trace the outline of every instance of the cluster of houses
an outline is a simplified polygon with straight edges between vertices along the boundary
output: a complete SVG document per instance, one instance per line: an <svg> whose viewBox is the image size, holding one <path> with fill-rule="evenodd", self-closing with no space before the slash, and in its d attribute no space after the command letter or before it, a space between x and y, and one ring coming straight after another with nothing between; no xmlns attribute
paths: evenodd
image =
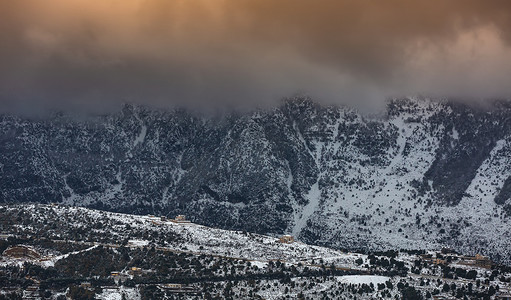
<svg viewBox="0 0 511 300"><path fill-rule="evenodd" d="M166 222L169 222L181 224L191 224L191 221L186 219L186 215L177 215L174 219L170 219L165 216L160 216L159 218L155 216L151 215L148 215L149 220L147 221L149 222L153 225L161 225Z"/></svg>
<svg viewBox="0 0 511 300"><path fill-rule="evenodd" d="M141 275L148 272L147 270L143 270L142 268L133 266L134 267L132 267L125 271L112 271L110 275L114 280L117 284L123 282L133 276L136 276Z"/></svg>
<svg viewBox="0 0 511 300"><path fill-rule="evenodd" d="M452 255L452 256L460 259L460 263L466 265L475 266L477 267L491 269L493 263L489 257L477 254L473 257L468 256ZM433 258L431 254L424 254L420 256L423 260L439 265L444 264L448 264L447 260L439 258Z"/></svg>
<svg viewBox="0 0 511 300"><path fill-rule="evenodd" d="M290 244L294 242L294 237L290 235L284 235L280 237L279 240L280 243Z"/></svg>

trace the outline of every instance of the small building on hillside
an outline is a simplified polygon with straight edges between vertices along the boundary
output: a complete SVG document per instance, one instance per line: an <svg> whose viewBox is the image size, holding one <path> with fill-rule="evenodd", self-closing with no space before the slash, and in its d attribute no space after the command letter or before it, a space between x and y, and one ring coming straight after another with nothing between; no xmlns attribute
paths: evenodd
<svg viewBox="0 0 511 300"><path fill-rule="evenodd" d="M138 275L142 274L142 269L138 267L131 267L128 272L129 272L130 275Z"/></svg>
<svg viewBox="0 0 511 300"><path fill-rule="evenodd" d="M186 219L185 215L179 215L175 217L175 219L170 220L175 223L190 223L190 221Z"/></svg>
<svg viewBox="0 0 511 300"><path fill-rule="evenodd" d="M475 261L475 265L479 267L486 268L491 268L493 264L489 257L484 256L479 254L476 254L475 258L474 256Z"/></svg>
<svg viewBox="0 0 511 300"><path fill-rule="evenodd" d="M294 242L294 237L290 235L284 235L279 238L279 242L289 244Z"/></svg>

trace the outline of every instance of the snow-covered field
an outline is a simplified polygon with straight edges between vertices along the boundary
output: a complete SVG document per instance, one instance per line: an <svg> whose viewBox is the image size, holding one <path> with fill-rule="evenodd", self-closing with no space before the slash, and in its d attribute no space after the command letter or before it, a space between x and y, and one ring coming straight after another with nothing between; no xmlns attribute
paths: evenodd
<svg viewBox="0 0 511 300"><path fill-rule="evenodd" d="M345 276L342 276L337 278L340 282L344 283L353 284L371 284L371 283L375 285L379 283L384 283L389 280L390 280L390 278L385 276L363 275L349 275Z"/></svg>
<svg viewBox="0 0 511 300"><path fill-rule="evenodd" d="M98 294L96 299L101 300L113 300L134 299L140 299L140 295L138 291L138 289L134 288L124 287L120 286L122 287L108 288L103 288L102 293Z"/></svg>

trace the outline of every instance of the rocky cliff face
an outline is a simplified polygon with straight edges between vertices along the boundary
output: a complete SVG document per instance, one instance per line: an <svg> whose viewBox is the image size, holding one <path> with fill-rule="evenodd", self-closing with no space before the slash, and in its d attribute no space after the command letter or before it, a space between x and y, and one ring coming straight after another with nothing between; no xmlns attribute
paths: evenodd
<svg viewBox="0 0 511 300"><path fill-rule="evenodd" d="M123 212L173 215L181 213L198 222L213 226L266 233L291 233L306 242L345 248L411 248L448 246L467 252L485 252L498 259L509 259L510 250L511 178L511 106L500 101L482 109L453 103L414 99L393 100L380 116L364 116L347 107L323 107L307 99L293 99L272 110L212 117L202 117L183 111L160 112L129 105L117 114L80 120L61 115L37 120L5 115L0 118L0 202L57 202Z"/></svg>

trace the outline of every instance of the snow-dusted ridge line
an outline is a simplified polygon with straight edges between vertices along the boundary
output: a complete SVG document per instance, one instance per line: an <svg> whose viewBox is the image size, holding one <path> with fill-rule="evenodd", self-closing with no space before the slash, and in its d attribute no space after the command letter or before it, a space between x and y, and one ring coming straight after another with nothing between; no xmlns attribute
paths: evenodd
<svg viewBox="0 0 511 300"><path fill-rule="evenodd" d="M82 218L103 222L110 220L118 225L113 228L105 228L105 234L109 234L118 240L123 234L124 229L128 224L133 230L146 231L155 231L179 236L181 241L167 243L163 245L154 245L159 249L165 251L173 251L197 255L202 254L266 263L272 260L278 260L290 263L306 263L319 258L328 261L336 261L342 268L357 268L353 262L360 256L356 254L349 254L338 250L317 246L309 245L296 241L291 244L279 243L278 238L264 235L218 229L192 223L175 223L171 221L162 221L160 217L122 214L77 207L32 204L19 206L7 206L7 209L13 209L33 213L35 218L44 220L46 216L35 214L40 209L47 212L51 211L58 216L67 215L77 219ZM136 240L130 239L126 247L151 247L149 240ZM100 244L108 247L119 247L119 244L104 243ZM88 225L77 222L73 227L79 227ZM90 245L100 245L91 241ZM121 239L129 239L128 235Z"/></svg>

